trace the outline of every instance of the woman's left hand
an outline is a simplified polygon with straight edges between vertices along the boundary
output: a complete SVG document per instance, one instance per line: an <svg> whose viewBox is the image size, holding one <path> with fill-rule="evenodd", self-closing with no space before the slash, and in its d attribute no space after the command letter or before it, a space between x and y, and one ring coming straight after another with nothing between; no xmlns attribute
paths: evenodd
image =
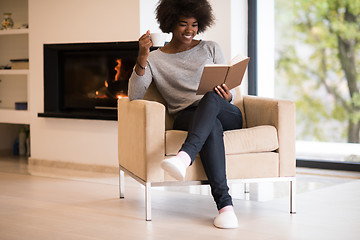
<svg viewBox="0 0 360 240"><path fill-rule="evenodd" d="M216 93L227 101L230 102L232 99L232 95L229 89L226 85L227 84L224 84L220 85L216 87L214 88L216 89L214 89Z"/></svg>

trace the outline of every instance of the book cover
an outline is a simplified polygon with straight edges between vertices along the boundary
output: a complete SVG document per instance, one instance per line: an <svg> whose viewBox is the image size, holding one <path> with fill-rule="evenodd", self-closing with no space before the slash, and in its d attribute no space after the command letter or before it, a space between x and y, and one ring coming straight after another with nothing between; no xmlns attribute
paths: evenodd
<svg viewBox="0 0 360 240"><path fill-rule="evenodd" d="M196 95L204 95L206 92L213 91L215 87L224 83L225 83L230 90L240 85L241 83L250 59L249 57L237 56L230 62L232 63L227 65L225 64L217 64L205 65L200 82Z"/></svg>

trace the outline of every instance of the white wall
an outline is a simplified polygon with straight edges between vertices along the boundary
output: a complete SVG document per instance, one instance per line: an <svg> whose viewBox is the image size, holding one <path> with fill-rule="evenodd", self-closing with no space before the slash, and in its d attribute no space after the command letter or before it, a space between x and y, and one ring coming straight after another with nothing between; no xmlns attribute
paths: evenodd
<svg viewBox="0 0 360 240"><path fill-rule="evenodd" d="M29 7L30 43L29 49L31 74L29 78L30 84L30 104L29 109L31 113L31 153L33 159L55 160L59 161L117 166L117 126L115 121L76 120L66 119L57 119L37 118L37 112L43 112L43 43L97 42L123 41L136 40L139 35L139 2L132 0L108 0L104 1L94 0L29 0Z"/></svg>
<svg viewBox="0 0 360 240"><path fill-rule="evenodd" d="M30 43L29 47L30 67L31 74L29 78L30 92L30 99L29 110L31 114L31 150L32 158L37 159L112 166L117 166L117 126L115 121L82 120L38 118L36 113L43 112L43 43L95 42L130 41L137 40L144 30L148 28L156 32L156 22L154 18L155 0L106 0L102 1L96 0L29 0ZM211 0L217 20L216 25L205 34L203 39L210 39L218 42L229 60L233 54L231 48L238 49L237 41L246 42L246 33L243 26L244 22L234 22L234 16L238 14L242 16L246 15L247 9L243 8L245 0ZM231 29L238 34L236 38L231 35ZM240 49L245 51L242 42ZM238 11L232 9L236 4Z"/></svg>
<svg viewBox="0 0 360 240"><path fill-rule="evenodd" d="M140 0L140 33L143 34L148 30L150 30L150 32L161 32L156 19L155 16L155 10L158 0Z"/></svg>
<svg viewBox="0 0 360 240"><path fill-rule="evenodd" d="M247 0L231 0L231 32L230 30L231 36L231 59L238 55L248 56L248 38L247 34L248 30L248 13ZM246 71L243 81L241 85L241 90L242 94L248 94L248 72Z"/></svg>
<svg viewBox="0 0 360 240"><path fill-rule="evenodd" d="M273 98L275 93L274 89L275 65L275 15L274 0L258 0L257 7L258 5L257 14L258 18L257 26L258 32L257 30L258 37L257 41L258 63L258 95L264 97L268 97Z"/></svg>

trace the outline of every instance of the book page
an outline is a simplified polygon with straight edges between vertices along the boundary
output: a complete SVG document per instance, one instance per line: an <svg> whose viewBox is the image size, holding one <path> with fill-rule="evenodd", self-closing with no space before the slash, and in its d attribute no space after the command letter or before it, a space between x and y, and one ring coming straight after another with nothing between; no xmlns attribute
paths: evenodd
<svg viewBox="0 0 360 240"><path fill-rule="evenodd" d="M238 54L240 55L236 55L230 62L230 65L234 65L248 58L247 56L242 55Z"/></svg>
<svg viewBox="0 0 360 240"><path fill-rule="evenodd" d="M205 66L206 68L213 67L228 67L231 65L225 64L206 64Z"/></svg>

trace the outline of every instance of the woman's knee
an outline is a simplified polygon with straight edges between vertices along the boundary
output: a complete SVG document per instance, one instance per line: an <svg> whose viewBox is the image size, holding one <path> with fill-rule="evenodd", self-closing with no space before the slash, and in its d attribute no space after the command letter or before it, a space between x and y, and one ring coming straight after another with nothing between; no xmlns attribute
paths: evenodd
<svg viewBox="0 0 360 240"><path fill-rule="evenodd" d="M216 93L212 91L209 92L207 92L203 97L200 102L218 102L219 98L219 97L222 98Z"/></svg>

